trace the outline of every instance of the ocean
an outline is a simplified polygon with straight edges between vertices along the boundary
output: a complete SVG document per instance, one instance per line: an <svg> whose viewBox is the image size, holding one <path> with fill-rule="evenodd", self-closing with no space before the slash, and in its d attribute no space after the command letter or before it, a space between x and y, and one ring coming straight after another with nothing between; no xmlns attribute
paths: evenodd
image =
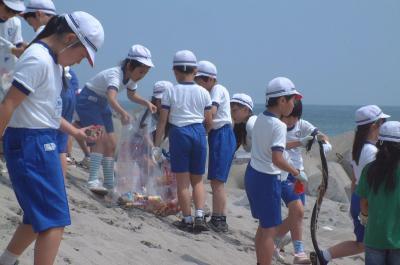
<svg viewBox="0 0 400 265"><path fill-rule="evenodd" d="M335 136L355 129L354 115L355 111L361 106L338 106L330 105L332 106L312 105L303 105L303 119L304 119L310 122L320 130L329 136ZM384 113L392 116L388 120L395 120L400 121L400 103L399 106L380 106ZM128 110L134 109L137 105L122 99L121 103L124 108ZM255 104L254 113L258 114L265 110L264 104Z"/></svg>

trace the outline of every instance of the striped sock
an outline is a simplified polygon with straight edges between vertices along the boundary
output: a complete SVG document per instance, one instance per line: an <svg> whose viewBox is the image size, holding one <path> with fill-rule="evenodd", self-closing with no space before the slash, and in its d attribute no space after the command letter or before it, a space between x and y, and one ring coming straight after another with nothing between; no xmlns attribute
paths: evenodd
<svg viewBox="0 0 400 265"><path fill-rule="evenodd" d="M103 158L103 154L97 153L90 153L90 161L89 178L88 182L98 180L98 175L101 164L101 162Z"/></svg>
<svg viewBox="0 0 400 265"><path fill-rule="evenodd" d="M302 241L300 240L293 240L294 251L295 253L296 254L304 252L304 246Z"/></svg>
<svg viewBox="0 0 400 265"><path fill-rule="evenodd" d="M104 178L103 186L108 189L112 189L114 186L114 158L112 157L104 157L102 161L103 168L103 172Z"/></svg>

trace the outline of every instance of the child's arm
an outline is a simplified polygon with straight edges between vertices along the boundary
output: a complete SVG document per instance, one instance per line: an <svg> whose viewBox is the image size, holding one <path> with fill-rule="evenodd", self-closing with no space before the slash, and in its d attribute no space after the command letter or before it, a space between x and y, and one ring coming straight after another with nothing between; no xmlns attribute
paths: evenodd
<svg viewBox="0 0 400 265"><path fill-rule="evenodd" d="M160 146L165 133L165 129L168 119L169 113L169 109L162 108L160 112L159 120L157 125L155 141L154 146L158 147Z"/></svg>
<svg viewBox="0 0 400 265"><path fill-rule="evenodd" d="M128 88L127 93L127 95L130 100L147 108L149 108L152 113L154 113L157 111L157 107L149 101L144 99L133 90L129 90Z"/></svg>
<svg viewBox="0 0 400 265"><path fill-rule="evenodd" d="M280 169L289 173L293 176L298 176L300 173L301 172L289 164L287 160L284 158L283 153L283 152L279 150L275 151L272 151L272 163Z"/></svg>
<svg viewBox="0 0 400 265"><path fill-rule="evenodd" d="M117 99L117 96L118 92L113 87L109 87L107 91L107 95L108 101L113 109L121 115L121 121L123 125L127 124L131 121L131 117L127 111L120 105Z"/></svg>
<svg viewBox="0 0 400 265"><path fill-rule="evenodd" d="M63 118L61 118L60 129L62 131L72 136L76 139L86 141L84 140L89 140L93 142L94 142L99 138L101 137L101 134L96 136L91 136L89 137L85 132L86 130L91 128L93 126L90 126L82 128L77 128Z"/></svg>
<svg viewBox="0 0 400 265"><path fill-rule="evenodd" d="M13 113L18 106L26 99L27 95L18 89L14 86L11 86L10 90L9 90L4 99L0 104L0 138L2 137L7 126L11 118Z"/></svg>
<svg viewBox="0 0 400 265"><path fill-rule="evenodd" d="M204 112L205 122L204 120L205 126L207 133L212 129L213 123L213 116L212 111L210 108L209 110L205 110Z"/></svg>

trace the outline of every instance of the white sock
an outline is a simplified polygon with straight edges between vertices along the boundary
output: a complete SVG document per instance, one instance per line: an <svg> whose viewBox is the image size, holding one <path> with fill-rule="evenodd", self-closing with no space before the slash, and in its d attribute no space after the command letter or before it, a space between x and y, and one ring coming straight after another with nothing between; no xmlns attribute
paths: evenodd
<svg viewBox="0 0 400 265"><path fill-rule="evenodd" d="M12 253L7 250L6 249L0 257L0 264L3 265L14 265L16 263L18 256Z"/></svg>
<svg viewBox="0 0 400 265"><path fill-rule="evenodd" d="M204 211L201 209L196 209L195 212L195 217L203 217L204 215Z"/></svg>
<svg viewBox="0 0 400 265"><path fill-rule="evenodd" d="M324 250L323 249L322 253L326 261L331 261L332 259L332 257L328 249Z"/></svg>

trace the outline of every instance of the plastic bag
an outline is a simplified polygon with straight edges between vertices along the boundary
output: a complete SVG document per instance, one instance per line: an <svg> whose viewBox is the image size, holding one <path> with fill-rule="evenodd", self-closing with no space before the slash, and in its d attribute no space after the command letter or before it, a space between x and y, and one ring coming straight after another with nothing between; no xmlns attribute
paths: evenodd
<svg viewBox="0 0 400 265"><path fill-rule="evenodd" d="M175 176L171 173L169 160L165 160L160 163L155 162L152 158L153 134L156 122L148 110L143 110L133 114L134 118L132 123L123 127L119 141L119 152L117 158L115 180L116 181L115 190L118 196L116 196L118 204L124 207L137 207L163 216L175 214L179 211L176 190L176 181Z"/></svg>

